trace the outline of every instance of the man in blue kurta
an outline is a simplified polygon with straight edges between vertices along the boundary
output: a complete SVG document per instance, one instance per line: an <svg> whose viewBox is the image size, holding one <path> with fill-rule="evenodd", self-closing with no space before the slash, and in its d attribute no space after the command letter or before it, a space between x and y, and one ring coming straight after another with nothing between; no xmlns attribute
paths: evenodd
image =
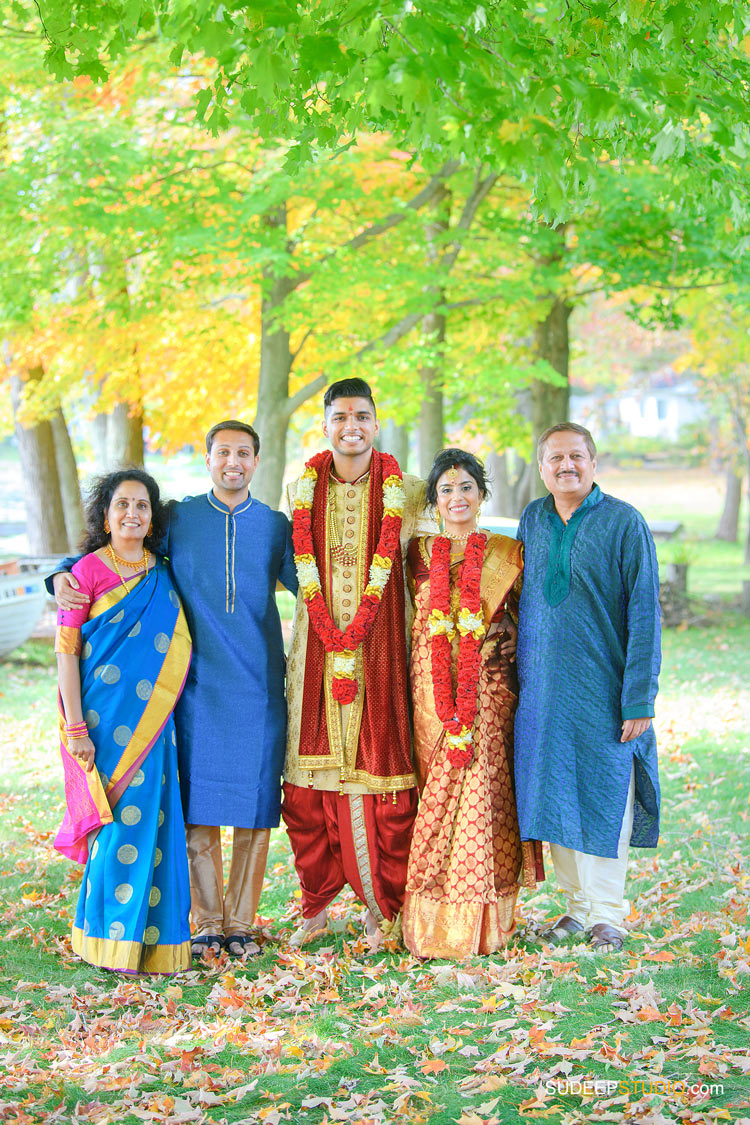
<svg viewBox="0 0 750 1125"><path fill-rule="evenodd" d="M644 519L634 507L603 493L594 482L596 448L590 433L582 426L567 422L547 430L538 443L539 474L551 495L526 507L517 532L525 548L524 582L519 611L518 664L520 690L515 732L515 775L521 840L549 840L556 876L567 901L567 913L543 930L543 939L555 943L584 930L594 948L605 952L622 948L625 931L622 924L629 910L624 894L629 845L653 848L659 839L659 799L656 744L652 723L660 662L660 618L657 565L653 541Z"/></svg>
<svg viewBox="0 0 750 1125"><path fill-rule="evenodd" d="M214 425L206 437L206 465L213 483L210 492L169 505L170 522L165 549L193 638L193 660L176 715L180 777L190 869L194 952L220 952L223 943L236 955L259 951L250 936L263 882L271 828L280 824L281 777L286 737L283 640L275 596L277 580L295 594L298 587L288 518L250 496L250 483L258 463L260 442L252 426L231 420ZM220 825L234 826L232 860L225 894L224 889Z"/></svg>

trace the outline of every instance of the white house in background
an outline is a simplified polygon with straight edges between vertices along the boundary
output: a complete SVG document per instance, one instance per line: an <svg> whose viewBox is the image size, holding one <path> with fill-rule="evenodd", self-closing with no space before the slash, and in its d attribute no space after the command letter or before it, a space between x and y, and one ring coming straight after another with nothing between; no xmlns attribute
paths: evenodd
<svg viewBox="0 0 750 1125"><path fill-rule="evenodd" d="M659 438L669 442L676 441L682 427L700 420L707 415L706 404L699 399L695 385L689 375L678 374L671 366L666 366L646 377L640 379L618 397L573 388L571 399L571 417L594 420L602 430L625 429L635 437Z"/></svg>

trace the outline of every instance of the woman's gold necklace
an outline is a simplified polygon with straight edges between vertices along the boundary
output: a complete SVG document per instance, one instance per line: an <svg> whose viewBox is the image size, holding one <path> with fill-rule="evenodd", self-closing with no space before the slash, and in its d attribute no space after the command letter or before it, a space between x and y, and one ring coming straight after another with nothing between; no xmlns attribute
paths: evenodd
<svg viewBox="0 0 750 1125"><path fill-rule="evenodd" d="M451 533L446 530L443 534L450 540L458 542L467 542L469 537L478 529L475 526L464 534Z"/></svg>
<svg viewBox="0 0 750 1125"><path fill-rule="evenodd" d="M144 553L142 559L134 562L120 557L114 550L110 542L105 547L106 552L112 561L116 572L124 588L127 590L127 586L118 564L133 569L142 569L148 573L149 553L144 545Z"/></svg>

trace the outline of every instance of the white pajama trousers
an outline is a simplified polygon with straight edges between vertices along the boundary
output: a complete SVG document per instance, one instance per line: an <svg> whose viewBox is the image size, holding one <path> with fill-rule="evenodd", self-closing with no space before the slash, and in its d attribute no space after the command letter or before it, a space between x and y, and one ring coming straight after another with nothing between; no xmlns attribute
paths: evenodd
<svg viewBox="0 0 750 1125"><path fill-rule="evenodd" d="M630 841L634 811L634 768L631 775L626 804L619 840L617 858L598 857L555 844L549 846L558 884L567 898L567 914L589 930L595 925L605 923L612 925L624 935L623 921L631 908L624 895Z"/></svg>

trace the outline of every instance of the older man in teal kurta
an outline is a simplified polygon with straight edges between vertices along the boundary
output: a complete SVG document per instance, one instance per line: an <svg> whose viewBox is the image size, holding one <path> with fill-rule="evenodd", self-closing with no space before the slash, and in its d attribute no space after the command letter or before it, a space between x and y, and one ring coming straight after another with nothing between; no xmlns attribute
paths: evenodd
<svg viewBox="0 0 750 1125"><path fill-rule="evenodd" d="M660 659L660 619L657 564L652 539L643 517L629 505L601 492L594 482L595 445L586 429L567 423L549 430L540 440L540 474L551 495L527 506L518 529L525 551L524 585L520 606L518 650L520 697L516 718L515 771L521 839L549 840L557 878L567 899L567 913L543 934L551 943L585 929L594 948L608 950L622 948L627 905L624 890L629 845L653 847L658 841L659 793L655 736L652 725Z"/></svg>

